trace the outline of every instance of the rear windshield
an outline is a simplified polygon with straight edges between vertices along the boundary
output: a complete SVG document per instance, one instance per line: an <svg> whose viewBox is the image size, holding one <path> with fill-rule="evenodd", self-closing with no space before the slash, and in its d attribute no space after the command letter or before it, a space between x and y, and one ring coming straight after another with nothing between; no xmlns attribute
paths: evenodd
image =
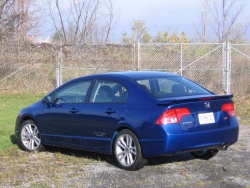
<svg viewBox="0 0 250 188"><path fill-rule="evenodd" d="M211 92L207 90L195 83L185 78L181 77L165 77L161 78L152 78L136 80L140 87L144 88L145 90L151 94L156 98L163 98L174 97L187 96L202 95L211 94Z"/></svg>

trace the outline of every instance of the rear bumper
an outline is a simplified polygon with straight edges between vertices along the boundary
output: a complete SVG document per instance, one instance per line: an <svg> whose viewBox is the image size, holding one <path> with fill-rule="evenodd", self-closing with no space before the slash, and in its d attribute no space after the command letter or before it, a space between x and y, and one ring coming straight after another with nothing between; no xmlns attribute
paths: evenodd
<svg viewBox="0 0 250 188"><path fill-rule="evenodd" d="M165 138L155 140L155 139L140 140L142 148L144 157L150 157L162 155L173 155L178 153L196 151L204 149L223 149L224 145L228 146L234 144L238 139L239 128L237 124L237 126L220 128L200 131L190 132L171 133L165 130L166 133Z"/></svg>

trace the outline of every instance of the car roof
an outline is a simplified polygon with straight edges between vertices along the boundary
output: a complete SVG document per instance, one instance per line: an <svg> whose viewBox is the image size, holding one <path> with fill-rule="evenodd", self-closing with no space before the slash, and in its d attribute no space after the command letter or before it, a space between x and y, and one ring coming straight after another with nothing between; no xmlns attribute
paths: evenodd
<svg viewBox="0 0 250 188"><path fill-rule="evenodd" d="M125 71L123 72L110 72L98 74L90 75L92 78L92 76L97 77L101 76L116 77L126 77L132 79L141 79L146 78L157 77L174 76L180 76L175 74L165 72L153 71Z"/></svg>

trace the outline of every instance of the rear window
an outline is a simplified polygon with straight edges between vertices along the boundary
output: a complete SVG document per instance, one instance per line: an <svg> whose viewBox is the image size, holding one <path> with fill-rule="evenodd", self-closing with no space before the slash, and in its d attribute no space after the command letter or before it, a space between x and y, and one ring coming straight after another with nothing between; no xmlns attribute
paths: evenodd
<svg viewBox="0 0 250 188"><path fill-rule="evenodd" d="M186 96L203 95L210 94L212 93L197 84L185 78L181 77L164 77L162 78L152 78L136 80L136 81L139 85L141 87L151 94L156 98L162 98L175 97Z"/></svg>

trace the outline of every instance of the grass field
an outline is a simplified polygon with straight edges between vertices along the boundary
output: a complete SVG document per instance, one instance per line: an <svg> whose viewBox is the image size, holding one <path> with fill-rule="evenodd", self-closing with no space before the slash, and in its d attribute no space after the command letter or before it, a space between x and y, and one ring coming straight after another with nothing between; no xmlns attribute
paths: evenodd
<svg viewBox="0 0 250 188"><path fill-rule="evenodd" d="M0 94L0 155L7 149L13 146L12 140L15 139L14 132L16 118L18 114L19 111L23 108L36 101L42 97L42 95L22 94Z"/></svg>

